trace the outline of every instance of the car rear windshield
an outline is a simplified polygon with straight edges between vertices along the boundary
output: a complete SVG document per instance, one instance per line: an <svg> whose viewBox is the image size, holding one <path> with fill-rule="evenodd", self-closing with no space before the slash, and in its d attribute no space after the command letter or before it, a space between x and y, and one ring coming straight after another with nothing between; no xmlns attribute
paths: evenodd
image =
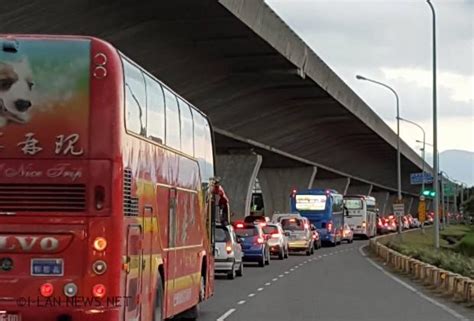
<svg viewBox="0 0 474 321"><path fill-rule="evenodd" d="M235 231L237 236L242 237L246 237L259 235L258 234L257 228L250 227L248 228L239 228Z"/></svg>
<svg viewBox="0 0 474 321"><path fill-rule="evenodd" d="M217 227L215 233L215 241L218 242L227 242L229 239L230 241L230 236L228 232L223 228L221 228Z"/></svg>
<svg viewBox="0 0 474 321"><path fill-rule="evenodd" d="M283 219L281 223L284 230L296 231L299 230L304 230L304 224L302 220L296 219Z"/></svg>
<svg viewBox="0 0 474 321"><path fill-rule="evenodd" d="M263 232L266 234L270 234L277 233L279 232L277 227L275 226L268 225L263 227Z"/></svg>

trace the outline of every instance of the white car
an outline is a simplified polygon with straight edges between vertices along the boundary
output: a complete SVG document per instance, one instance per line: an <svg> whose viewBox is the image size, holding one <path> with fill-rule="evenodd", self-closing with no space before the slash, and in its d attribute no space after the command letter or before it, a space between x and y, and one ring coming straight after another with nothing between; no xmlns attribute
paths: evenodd
<svg viewBox="0 0 474 321"><path fill-rule="evenodd" d="M228 279L233 279L237 276L243 276L243 255L241 246L237 241L237 237L232 226L230 225L223 225L217 224L215 231L215 265L214 267L215 273L226 273Z"/></svg>

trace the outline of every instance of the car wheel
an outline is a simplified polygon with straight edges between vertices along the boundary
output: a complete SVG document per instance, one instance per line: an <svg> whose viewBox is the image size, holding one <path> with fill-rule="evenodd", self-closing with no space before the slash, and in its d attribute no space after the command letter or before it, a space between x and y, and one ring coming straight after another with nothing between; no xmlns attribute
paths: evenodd
<svg viewBox="0 0 474 321"><path fill-rule="evenodd" d="M265 265L269 265L270 263L270 253L271 252L267 251L265 263Z"/></svg>
<svg viewBox="0 0 474 321"><path fill-rule="evenodd" d="M258 266L260 267L264 267L265 265L266 258L265 253L266 252L263 252L261 257L258 261Z"/></svg>
<svg viewBox="0 0 474 321"><path fill-rule="evenodd" d="M236 275L235 264L235 260L234 263L233 263L231 271L228 271L227 274L227 278L231 280L235 279Z"/></svg>
<svg viewBox="0 0 474 321"><path fill-rule="evenodd" d="M311 248L311 254L314 254L314 244Z"/></svg>
<svg viewBox="0 0 474 321"><path fill-rule="evenodd" d="M243 275L243 271L244 267L243 266L243 262L241 262L239 266L239 268L236 272L236 274L238 277L242 277Z"/></svg>
<svg viewBox="0 0 474 321"><path fill-rule="evenodd" d="M278 256L279 260L283 260L285 257L284 249L282 248L281 248Z"/></svg>
<svg viewBox="0 0 474 321"><path fill-rule="evenodd" d="M311 255L311 249L308 248L306 251L306 255L309 256Z"/></svg>
<svg viewBox="0 0 474 321"><path fill-rule="evenodd" d="M285 258L289 258L289 249L290 248L286 247L285 256Z"/></svg>

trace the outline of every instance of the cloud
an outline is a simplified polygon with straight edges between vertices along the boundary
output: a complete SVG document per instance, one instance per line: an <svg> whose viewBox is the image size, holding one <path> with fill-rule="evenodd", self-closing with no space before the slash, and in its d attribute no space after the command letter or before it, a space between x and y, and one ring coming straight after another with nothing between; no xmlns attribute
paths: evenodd
<svg viewBox="0 0 474 321"><path fill-rule="evenodd" d="M432 116L432 92L431 88L432 48L432 19L431 12L425 1L399 0L395 1L377 0L265 0L315 52L373 109L389 124L395 121L395 103L393 95L388 91L366 82L356 80L354 75L359 74L388 84L396 89L400 97L400 108L402 117L425 124L427 132L431 132ZM474 86L474 31L473 18L474 8L472 0L437 0L435 4L437 15L438 67L438 113L439 123L464 133L474 133L474 102L473 98ZM456 148L470 150L474 150L474 141L470 139L452 141L440 136L440 149ZM439 130L443 135L448 132Z"/></svg>
<svg viewBox="0 0 474 321"><path fill-rule="evenodd" d="M450 99L455 102L459 102L470 103L474 102L474 76L465 76L460 74L449 72L441 72L438 76L438 85L448 90L451 94ZM419 87L426 88L432 88L432 82L433 80L432 71L419 68L381 68L382 71L386 79L399 79L410 84L413 84Z"/></svg>

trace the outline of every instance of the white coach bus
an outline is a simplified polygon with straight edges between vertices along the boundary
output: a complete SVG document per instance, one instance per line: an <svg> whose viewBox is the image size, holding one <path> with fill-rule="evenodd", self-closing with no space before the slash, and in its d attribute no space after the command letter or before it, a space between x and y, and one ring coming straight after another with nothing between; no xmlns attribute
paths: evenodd
<svg viewBox="0 0 474 321"><path fill-rule="evenodd" d="M345 223L349 225L355 236L361 236L365 238L370 238L376 236L377 226L377 215L376 200L374 197L361 195L344 195L345 216L344 219Z"/></svg>

